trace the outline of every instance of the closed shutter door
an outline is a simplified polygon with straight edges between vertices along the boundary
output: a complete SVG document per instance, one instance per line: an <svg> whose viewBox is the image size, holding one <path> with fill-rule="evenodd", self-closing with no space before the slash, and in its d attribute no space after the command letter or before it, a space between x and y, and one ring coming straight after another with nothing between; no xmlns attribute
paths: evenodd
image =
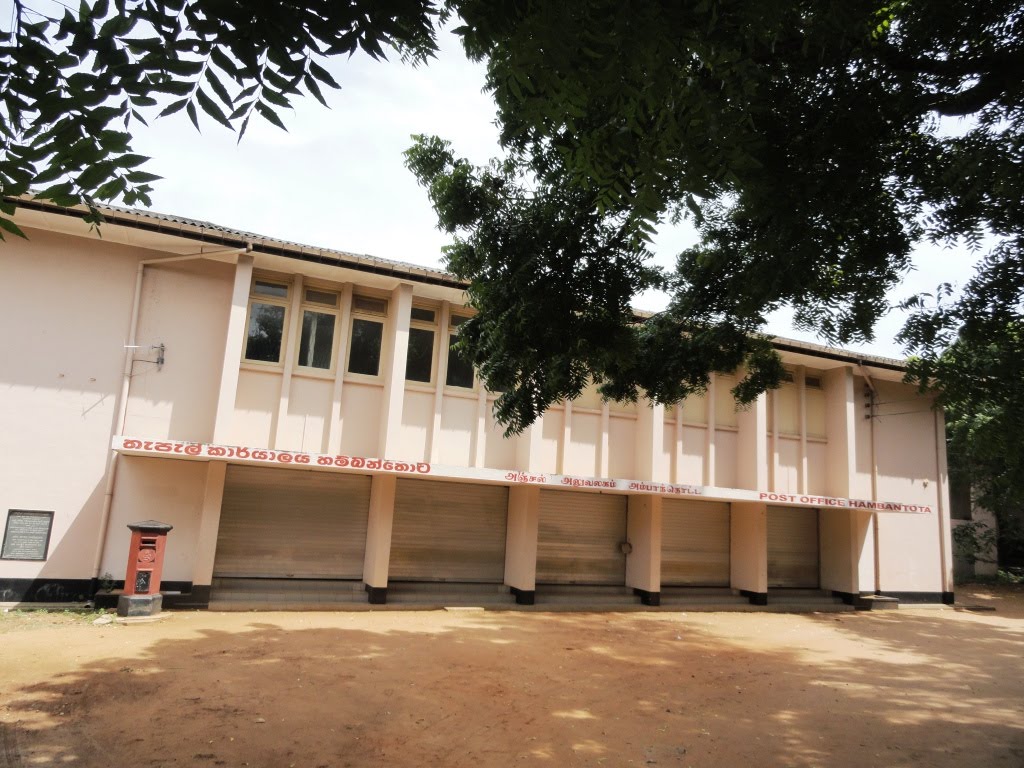
<svg viewBox="0 0 1024 768"><path fill-rule="evenodd" d="M767 512L768 561L768 587L819 588L819 558L818 509L775 507L769 506Z"/></svg>
<svg viewBox="0 0 1024 768"><path fill-rule="evenodd" d="M475 582L503 583L504 578L508 492L507 487L400 479L397 484L388 580Z"/></svg>
<svg viewBox="0 0 1024 768"><path fill-rule="evenodd" d="M540 497L536 582L540 583L561 584L623 585L625 581L625 556L620 545L626 540L627 496L541 490Z"/></svg>
<svg viewBox="0 0 1024 768"><path fill-rule="evenodd" d="M370 476L238 466L228 466L227 471L213 575L221 577L246 577L352 579L362 579L370 492Z"/></svg>
<svg viewBox="0 0 1024 768"><path fill-rule="evenodd" d="M698 501L679 499L664 499L663 504L662 527L662 559L661 584L667 586L728 586L730 582L730 509L727 503Z"/></svg>

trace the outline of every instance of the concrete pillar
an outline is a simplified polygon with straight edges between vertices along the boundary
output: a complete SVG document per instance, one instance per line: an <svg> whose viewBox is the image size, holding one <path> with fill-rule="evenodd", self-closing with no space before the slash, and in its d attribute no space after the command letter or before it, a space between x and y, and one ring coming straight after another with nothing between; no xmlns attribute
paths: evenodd
<svg viewBox="0 0 1024 768"><path fill-rule="evenodd" d="M193 598L200 602L208 602L213 572L225 483L227 463L219 461L210 461L207 466L207 475L201 512L192 580L193 584L192 590Z"/></svg>
<svg viewBox="0 0 1024 768"><path fill-rule="evenodd" d="M704 459L703 486L716 486L716 423L717 419L716 408L716 377L713 372L709 378L709 383L706 395L706 410L705 453Z"/></svg>
<svg viewBox="0 0 1024 768"><path fill-rule="evenodd" d="M950 604L954 603L953 556L952 552L949 483L946 449L946 437L944 411L937 407L934 412L936 463L936 474L938 482L936 515L939 529L940 563L943 603Z"/></svg>
<svg viewBox="0 0 1024 768"><path fill-rule="evenodd" d="M273 428L269 447L291 450L302 450L302 444L284 445L281 439L289 408L291 383L295 366L296 350L301 329L303 294L303 275L296 274L293 281L291 302L289 309L289 319L282 345L282 354L283 366L280 395L277 412L273 422Z"/></svg>
<svg viewBox="0 0 1024 768"><path fill-rule="evenodd" d="M877 537L875 529L877 522L877 514L866 510L855 510L853 514L854 535L853 540L853 559L855 566L856 586L852 591L862 594L875 592L876 568L877 555L876 546Z"/></svg>
<svg viewBox="0 0 1024 768"><path fill-rule="evenodd" d="M397 477L393 475L375 475L372 479L371 486L363 578L369 597L369 602L375 604L384 604L386 600L392 531L397 483Z"/></svg>
<svg viewBox="0 0 1024 768"><path fill-rule="evenodd" d="M428 437L429 443L427 454L431 463L439 463L445 381L446 383L450 331L449 327L451 314L449 302L445 301L441 303L438 331L440 335L434 365L436 376L433 406L433 414L430 433Z"/></svg>
<svg viewBox="0 0 1024 768"><path fill-rule="evenodd" d="M738 488L761 491L768 489L767 400L767 395L763 392L754 402L737 413L738 437L737 435L736 480Z"/></svg>
<svg viewBox="0 0 1024 768"><path fill-rule="evenodd" d="M824 508L819 515L821 576L821 588L853 596L874 591L875 573L875 514L861 510ZM855 495L857 419L864 417L859 406L852 367L846 366L827 371L823 380L826 403L826 487L828 495L845 498Z"/></svg>
<svg viewBox="0 0 1024 768"><path fill-rule="evenodd" d="M854 392L854 382L852 368L844 367L827 371L823 381L826 403L826 491L830 496L847 497L851 491L851 480L856 470L856 439L855 420L859 414Z"/></svg>
<svg viewBox="0 0 1024 768"><path fill-rule="evenodd" d="M668 481L668 475L663 448L664 438L664 405L641 399L638 405L638 410L635 452L636 450L636 479L650 481Z"/></svg>
<svg viewBox="0 0 1024 768"><path fill-rule="evenodd" d="M213 438L213 442L218 443L230 442L239 376L239 370L246 337L246 320L253 268L253 256L246 254L238 256L225 343L225 348L221 373Z"/></svg>
<svg viewBox="0 0 1024 768"><path fill-rule="evenodd" d="M402 455L400 433L402 423L405 389L405 370L407 358L412 298L412 284L402 284L395 288L389 301L388 336L391 343L385 346L386 354L382 355L382 377L384 385L381 407L381 428L379 444L379 455L383 457L420 460L417 455Z"/></svg>
<svg viewBox="0 0 1024 768"><path fill-rule="evenodd" d="M765 504L757 502L735 502L731 504L730 557L730 586L748 597L751 603L763 605L767 603L767 509Z"/></svg>
<svg viewBox="0 0 1024 768"><path fill-rule="evenodd" d="M529 473L548 471L544 468L541 446L543 437L543 425L546 415L542 415L516 438L516 467L521 471Z"/></svg>
<svg viewBox="0 0 1024 768"><path fill-rule="evenodd" d="M639 595L645 605L660 605L660 588L662 537L662 498L657 496L635 495L629 497L627 515L627 540L631 546L626 558L626 586L633 588L635 593Z"/></svg>
<svg viewBox="0 0 1024 768"><path fill-rule="evenodd" d="M342 407L344 387L344 377L347 369L348 353L351 325L352 284L343 285L341 296L341 312L339 318L335 373L332 393L331 416L325 432L323 445L326 452L339 454L344 423L344 415Z"/></svg>
<svg viewBox="0 0 1024 768"><path fill-rule="evenodd" d="M540 488L535 486L514 486L509 488L505 564L505 584L509 586L516 598L517 603L530 605L534 604L536 583L536 567L539 515Z"/></svg>

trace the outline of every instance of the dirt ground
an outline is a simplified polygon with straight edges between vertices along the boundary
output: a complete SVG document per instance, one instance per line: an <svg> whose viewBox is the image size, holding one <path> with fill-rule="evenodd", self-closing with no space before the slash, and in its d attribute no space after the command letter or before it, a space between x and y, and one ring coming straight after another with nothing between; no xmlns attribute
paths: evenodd
<svg viewBox="0 0 1024 768"><path fill-rule="evenodd" d="M467 611L307 613L177 613L156 624L95 626L90 615L8 613L0 616L0 768L28 766L396 766L969 766L1024 766L1024 589L961 588L958 609L933 607L863 614L665 613L545 613Z"/></svg>

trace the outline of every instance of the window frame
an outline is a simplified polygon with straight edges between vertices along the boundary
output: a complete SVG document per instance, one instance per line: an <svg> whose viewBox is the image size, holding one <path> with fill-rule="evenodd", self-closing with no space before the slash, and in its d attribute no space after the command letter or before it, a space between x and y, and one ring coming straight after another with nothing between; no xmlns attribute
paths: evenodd
<svg viewBox="0 0 1024 768"><path fill-rule="evenodd" d="M479 387L479 379L472 365L472 383L468 387L456 384L452 384L448 381L452 368L451 364L452 346L459 334L458 328L462 323L471 318L472 314L453 310L449 312L448 322L444 334L447 341L445 349L446 359L444 388L453 392L475 392ZM456 318L460 318L458 323L452 322Z"/></svg>
<svg viewBox="0 0 1024 768"><path fill-rule="evenodd" d="M354 377L358 380L371 381L377 382L381 380L381 366L384 361L384 354L387 347L387 332L389 324L391 306L389 297L366 291L359 290L352 293L350 300L349 315L347 333L347 344L344 367L342 375L346 377ZM377 372L373 374L350 371L353 348L353 333L354 325L357 320L379 322L381 326L381 340L378 355ZM369 310L358 308L357 303L359 299L367 299L383 302L384 307L383 312L379 313Z"/></svg>
<svg viewBox="0 0 1024 768"><path fill-rule="evenodd" d="M299 314L295 344L294 363L296 371L301 375L323 375L332 374L336 371L337 365L341 310L343 295L340 289L320 285L315 283L302 285L302 295L298 310ZM330 353L330 365L325 368L304 364L301 359L301 353L304 317L307 311L333 316L333 332ZM307 291L315 291L323 293L330 293L336 297L335 305L331 307L325 304L311 301L307 297Z"/></svg>
<svg viewBox="0 0 1024 768"><path fill-rule="evenodd" d="M284 349L288 343L290 312L290 307L293 285L291 280L274 276L267 276L260 274L254 274L251 281L247 303L241 359L242 364L266 368L282 369L285 361ZM282 322L281 338L276 361L260 360L247 357L250 324L254 304L263 304L282 307L284 311ZM256 292L257 283L263 283L280 286L285 289L285 295L281 297L263 295Z"/></svg>
<svg viewBox="0 0 1024 768"><path fill-rule="evenodd" d="M438 366L438 347L440 335L440 308L429 304L416 302L412 306L410 312L410 348L411 346L411 331L415 329L431 331L433 336L430 354L430 372L428 380L412 379L408 378L408 371L409 353L407 348L404 380L407 385L423 387L433 387L437 384ZM433 322L414 318L413 314L417 309L431 311L434 315Z"/></svg>

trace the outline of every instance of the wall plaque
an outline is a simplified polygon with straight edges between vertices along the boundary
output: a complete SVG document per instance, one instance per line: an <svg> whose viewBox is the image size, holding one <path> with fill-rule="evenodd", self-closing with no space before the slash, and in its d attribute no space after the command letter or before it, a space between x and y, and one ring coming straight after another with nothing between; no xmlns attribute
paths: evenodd
<svg viewBox="0 0 1024 768"><path fill-rule="evenodd" d="M54 513L50 511L9 510L5 530L2 548L0 548L0 559L21 560L46 560Z"/></svg>

